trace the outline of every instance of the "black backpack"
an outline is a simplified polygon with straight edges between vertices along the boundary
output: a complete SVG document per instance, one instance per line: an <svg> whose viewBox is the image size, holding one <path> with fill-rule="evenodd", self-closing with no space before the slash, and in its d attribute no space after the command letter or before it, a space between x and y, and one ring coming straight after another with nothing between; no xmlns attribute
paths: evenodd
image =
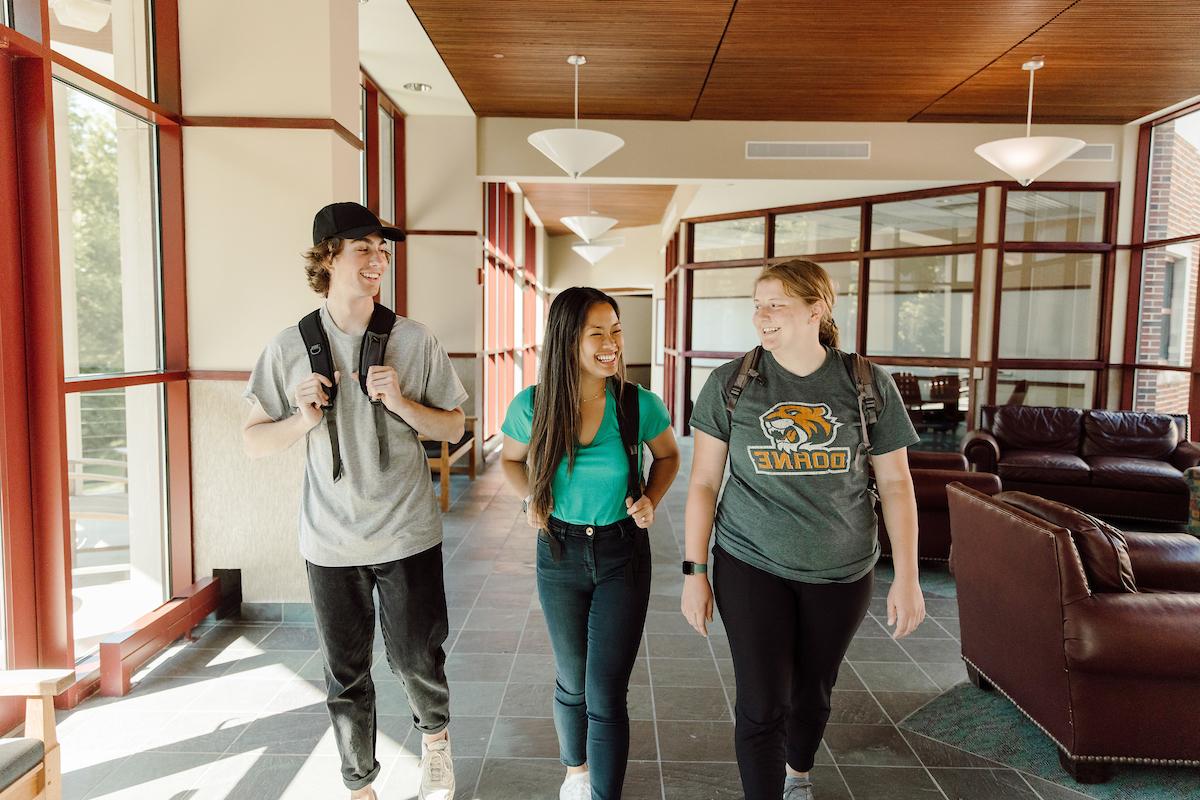
<svg viewBox="0 0 1200 800"><path fill-rule="evenodd" d="M639 439L640 421L640 405L638 385L628 382L622 383L616 378L608 378L608 386L617 398L618 426L628 465L627 496L636 502L643 496L644 480L640 465L640 453L642 444ZM536 385L534 386L532 399L536 399Z"/></svg>
<svg viewBox="0 0 1200 800"><path fill-rule="evenodd" d="M338 388L334 375L334 366L329 342L320 320L320 309L303 317L298 324L307 351L312 372L323 375L332 385L324 388L329 400L324 412L332 453L334 482L340 480L342 469L336 422L335 404ZM359 384L363 393L369 397L366 386L367 376L370 366L382 365L389 336L397 318L393 311L377 303L361 342L358 363ZM384 471L389 464L390 456L386 427L386 416L390 414L379 399L370 398L374 411L380 467Z"/></svg>
<svg viewBox="0 0 1200 800"><path fill-rule="evenodd" d="M871 362L858 354L835 351L842 360L857 391L863 445L870 451L870 431L878 420L879 398L875 385ZM738 369L726 383L726 409L731 425L733 411L745 388L752 379L764 385L766 381L757 370L763 351L763 347L759 346L744 354Z"/></svg>

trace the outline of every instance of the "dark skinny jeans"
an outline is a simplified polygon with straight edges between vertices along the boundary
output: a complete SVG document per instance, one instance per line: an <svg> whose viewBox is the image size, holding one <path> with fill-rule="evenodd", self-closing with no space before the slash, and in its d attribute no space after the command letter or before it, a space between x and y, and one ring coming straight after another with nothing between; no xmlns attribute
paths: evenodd
<svg viewBox="0 0 1200 800"><path fill-rule="evenodd" d="M539 532L537 550L537 586L556 662L556 685L553 710L562 763L570 767L588 763L594 800L618 800L621 796L629 751L630 730L627 706L628 685L643 631L650 594L651 567L648 535L629 519L607 526L569 525L551 517L547 531Z"/></svg>

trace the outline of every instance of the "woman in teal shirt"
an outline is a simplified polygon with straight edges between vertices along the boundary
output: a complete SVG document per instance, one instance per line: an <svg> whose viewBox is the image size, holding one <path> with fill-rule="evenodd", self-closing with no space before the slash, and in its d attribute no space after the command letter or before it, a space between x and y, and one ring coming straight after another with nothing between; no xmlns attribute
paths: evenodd
<svg viewBox="0 0 1200 800"><path fill-rule="evenodd" d="M559 793L560 800L613 800L620 798L629 751L628 685L644 625L650 591L650 547L645 530L654 522L655 508L678 472L679 454L666 409L659 397L637 385L626 387L638 393L637 439L649 446L654 460L641 498L630 497L629 462L620 436L617 393L625 389L620 309L611 297L593 288L574 287L559 294L550 307L538 385L524 390L511 402L502 429L505 437L501 461L507 480L524 499L528 524L537 531L537 586L557 665L553 715L567 774Z"/></svg>

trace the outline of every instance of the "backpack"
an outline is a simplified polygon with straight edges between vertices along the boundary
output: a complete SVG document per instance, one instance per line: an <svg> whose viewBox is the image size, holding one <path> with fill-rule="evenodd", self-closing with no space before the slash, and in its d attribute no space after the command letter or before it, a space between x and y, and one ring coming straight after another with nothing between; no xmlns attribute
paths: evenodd
<svg viewBox="0 0 1200 800"><path fill-rule="evenodd" d="M870 451L870 431L878 420L879 398L875 385L871 362L858 354L836 351L842 360L857 391L863 445ZM743 355L738 369L726 383L726 410L731 425L733 411L746 386L752 379L765 385L766 381L757 370L763 351L760 345Z"/></svg>
<svg viewBox="0 0 1200 800"><path fill-rule="evenodd" d="M381 471L386 469L390 460L390 450L387 437L386 417L389 413L380 400L371 398L367 391L367 375L370 366L382 365L389 336L397 318L393 311L376 302L370 321L361 341L358 362L359 385L363 393L369 398L374 410L380 467ZM308 354L311 371L329 379L331 386L324 388L329 400L324 412L332 453L334 482L340 480L342 469L337 430L335 404L338 388L334 375L334 366L329 342L320 320L319 308L304 317L297 323Z"/></svg>
<svg viewBox="0 0 1200 800"><path fill-rule="evenodd" d="M628 465L627 496L635 502L642 497L644 482L640 462L642 443L639 438L640 422L640 403L638 385L627 382L623 384L616 378L608 378L606 390L610 389L617 398L618 426ZM536 385L532 389L531 402L536 398ZM624 393L620 390L624 385Z"/></svg>

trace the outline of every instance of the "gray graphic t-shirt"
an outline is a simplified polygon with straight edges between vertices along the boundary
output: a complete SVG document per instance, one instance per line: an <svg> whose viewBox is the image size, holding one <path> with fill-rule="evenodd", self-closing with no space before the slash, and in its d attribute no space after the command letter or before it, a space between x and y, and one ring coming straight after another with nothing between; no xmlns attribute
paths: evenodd
<svg viewBox="0 0 1200 800"><path fill-rule="evenodd" d="M694 405L690 425L728 443L730 469L715 517L716 543L732 556L779 577L810 583L852 582L869 573L878 558L877 519L868 486L868 464L862 436L856 389L841 353L828 348L824 364L805 378L786 371L764 350L758 369L767 383L749 382L734 411L731 430L726 408L726 384L737 371L741 358L722 365L710 375ZM894 382L888 372L873 364L876 388L882 406L877 423L871 428L872 455L882 455L919 441Z"/></svg>
<svg viewBox="0 0 1200 800"><path fill-rule="evenodd" d="M300 552L308 562L325 567L361 566L384 563L418 554L441 542L442 526L425 454L414 430L398 418L385 413L390 452L388 470L380 470L374 409L351 375L357 368L361 336L346 334L335 325L323 305L320 317L331 346L334 366L341 373L336 402L336 420L342 464L342 478L334 483L327 417L307 434L307 452L300 507ZM401 393L408 399L445 411L460 406L468 397L443 348L422 324L398 316L387 345L384 362L397 370ZM281 331L262 352L243 395L251 403L257 401L276 422L294 414L294 388L312 372L298 325Z"/></svg>

